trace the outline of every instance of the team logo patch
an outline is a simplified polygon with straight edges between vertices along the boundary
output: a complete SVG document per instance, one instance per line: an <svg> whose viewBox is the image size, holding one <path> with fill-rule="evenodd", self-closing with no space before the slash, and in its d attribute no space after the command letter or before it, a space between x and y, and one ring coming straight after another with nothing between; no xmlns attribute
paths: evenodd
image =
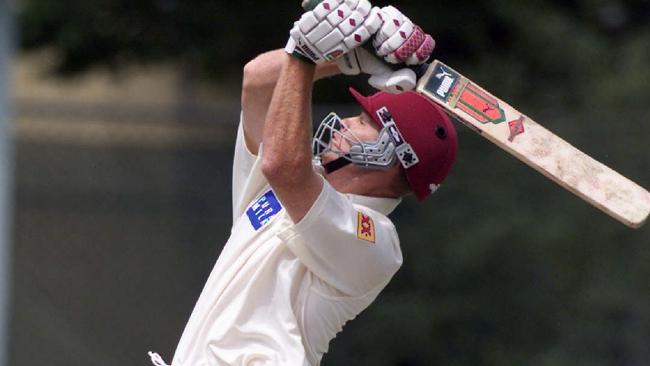
<svg viewBox="0 0 650 366"><path fill-rule="evenodd" d="M374 223L371 217L360 212L358 212L357 233L357 237L361 240L363 240L371 243L375 243L375 228Z"/></svg>
<svg viewBox="0 0 650 366"><path fill-rule="evenodd" d="M277 214L282 210L282 206L275 196L274 192L270 190L259 198L246 210L246 214L251 224L256 231L265 225Z"/></svg>

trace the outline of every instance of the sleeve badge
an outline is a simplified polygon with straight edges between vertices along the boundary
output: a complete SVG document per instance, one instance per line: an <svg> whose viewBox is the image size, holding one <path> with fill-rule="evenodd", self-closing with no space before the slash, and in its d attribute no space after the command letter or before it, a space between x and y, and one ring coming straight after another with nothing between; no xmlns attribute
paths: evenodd
<svg viewBox="0 0 650 366"><path fill-rule="evenodd" d="M358 239L369 242L375 244L375 228L374 223L371 217L360 212L358 212L357 219L357 235Z"/></svg>

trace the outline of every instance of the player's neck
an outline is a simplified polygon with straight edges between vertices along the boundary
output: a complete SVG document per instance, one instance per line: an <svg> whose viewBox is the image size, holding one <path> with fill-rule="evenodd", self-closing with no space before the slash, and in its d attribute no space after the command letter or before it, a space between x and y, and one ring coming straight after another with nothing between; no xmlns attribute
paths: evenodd
<svg viewBox="0 0 650 366"><path fill-rule="evenodd" d="M331 184L333 188L342 193L349 193L359 195L375 197L382 197L397 198L402 195L389 183L393 181L393 174L392 170L377 170L360 168L350 165L331 173L325 175L326 180Z"/></svg>

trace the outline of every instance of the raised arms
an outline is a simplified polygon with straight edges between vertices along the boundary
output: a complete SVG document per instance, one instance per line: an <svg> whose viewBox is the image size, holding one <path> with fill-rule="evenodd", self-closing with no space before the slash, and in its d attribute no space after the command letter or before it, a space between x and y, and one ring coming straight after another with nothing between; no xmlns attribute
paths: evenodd
<svg viewBox="0 0 650 366"><path fill-rule="evenodd" d="M270 51L260 55L246 64L243 73L243 81L241 102L246 143L248 148L253 154L257 154L259 145L262 141L263 128L272 95L282 69L288 59L284 50L278 49L279 50ZM337 66L332 63L329 63L317 66L314 74L313 81L332 76L339 73Z"/></svg>

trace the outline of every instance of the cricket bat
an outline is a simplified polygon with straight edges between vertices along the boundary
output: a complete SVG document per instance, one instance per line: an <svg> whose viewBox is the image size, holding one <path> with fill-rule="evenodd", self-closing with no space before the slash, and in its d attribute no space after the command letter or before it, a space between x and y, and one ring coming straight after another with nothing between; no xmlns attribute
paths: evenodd
<svg viewBox="0 0 650 366"><path fill-rule="evenodd" d="M638 228L642 226L650 213L650 193L640 186L608 167L585 154L500 99L494 96L440 61L434 60L428 67L418 82L416 91L444 108L450 115L528 165L602 211L631 228Z"/></svg>

